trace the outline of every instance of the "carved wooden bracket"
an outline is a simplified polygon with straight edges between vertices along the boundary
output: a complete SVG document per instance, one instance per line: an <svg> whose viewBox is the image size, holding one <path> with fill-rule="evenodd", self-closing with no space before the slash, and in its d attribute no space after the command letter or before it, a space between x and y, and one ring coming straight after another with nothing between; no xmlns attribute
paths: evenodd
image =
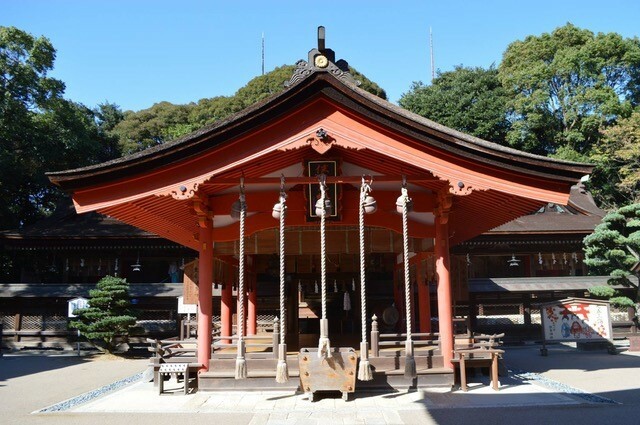
<svg viewBox="0 0 640 425"><path fill-rule="evenodd" d="M322 155L331 149L334 145L353 150L360 150L364 147L344 139L339 140L327 133L324 129L321 128L312 134L294 141L280 148L280 150L285 151L293 150L303 148L309 146L317 152Z"/></svg>
<svg viewBox="0 0 640 425"><path fill-rule="evenodd" d="M192 208L194 212L198 219L198 223L199 227L203 228L207 227L211 225L211 221L213 214L210 210L208 204L208 199L195 196L192 204Z"/></svg>
<svg viewBox="0 0 640 425"><path fill-rule="evenodd" d="M438 219L442 225L448 223L449 214L453 206L453 195L443 188L443 190L439 191L437 195L437 205L434 211L437 221Z"/></svg>
<svg viewBox="0 0 640 425"><path fill-rule="evenodd" d="M169 193L174 199L179 200L187 200L192 198L196 195L199 185L198 181L189 185L182 185L175 189L170 191Z"/></svg>
<svg viewBox="0 0 640 425"><path fill-rule="evenodd" d="M474 190L478 190L473 187L474 186L468 185L467 185L462 181L458 181L457 184L450 184L449 187L449 193L454 195L461 196L465 196L471 194ZM481 190L486 190L484 189L478 189Z"/></svg>
<svg viewBox="0 0 640 425"><path fill-rule="evenodd" d="M448 193L458 196L465 196L470 194L474 191L481 190L487 190L487 188L480 187L476 187L465 182L461 180L456 181L451 177L453 176L443 175L443 173L432 170L430 171L433 175L441 179L449 182Z"/></svg>

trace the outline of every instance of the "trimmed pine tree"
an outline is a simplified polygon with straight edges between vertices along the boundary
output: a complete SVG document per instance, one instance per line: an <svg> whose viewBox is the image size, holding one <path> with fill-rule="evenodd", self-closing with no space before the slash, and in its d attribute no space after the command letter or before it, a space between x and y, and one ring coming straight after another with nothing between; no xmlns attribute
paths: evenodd
<svg viewBox="0 0 640 425"><path fill-rule="evenodd" d="M89 308L75 310L74 314L78 316L76 320L72 321L69 326L75 329L79 329L82 334L90 340L99 341L109 353L113 352L115 345L115 337L120 336L127 337L131 326L135 325L136 319L132 310L129 295L129 285L125 279L112 276L106 276L97 283L95 289L89 290Z"/></svg>
<svg viewBox="0 0 640 425"><path fill-rule="evenodd" d="M635 289L635 300L622 295L612 287L595 287L590 289L591 293L596 296L609 299L613 306L635 308L636 312L635 322L638 326L638 301L640 301L640 289L637 285L637 280L640 276L638 251L640 253L640 204L636 203L622 207L607 214L591 235L587 236L584 240L585 248L585 262L589 267L590 274L607 274L611 277L608 282L611 285L618 285ZM628 277L636 275L636 283Z"/></svg>

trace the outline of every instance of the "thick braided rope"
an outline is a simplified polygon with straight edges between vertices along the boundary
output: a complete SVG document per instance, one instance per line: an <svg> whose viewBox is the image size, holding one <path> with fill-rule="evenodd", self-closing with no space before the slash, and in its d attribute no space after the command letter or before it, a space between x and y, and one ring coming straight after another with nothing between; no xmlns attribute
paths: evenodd
<svg viewBox="0 0 640 425"><path fill-rule="evenodd" d="M280 343L285 344L286 327L285 292L285 239L284 235L285 225L285 215L286 207L285 202L286 202L284 194L280 198L281 206L281 210L279 224L279 231L280 267L280 325L281 329L280 334Z"/></svg>
<svg viewBox="0 0 640 425"><path fill-rule="evenodd" d="M238 323L237 321L239 342L243 341L244 327L244 282L245 260L245 228L246 206L243 198L240 207L240 220L239 224L240 228L239 243L239 273L238 296Z"/></svg>
<svg viewBox="0 0 640 425"><path fill-rule="evenodd" d="M410 282L408 250L408 206L409 198L404 187L403 192L404 197L403 202L402 216L403 232L403 249L404 269L405 291L406 319L406 327L407 341L411 341L411 305Z"/></svg>
<svg viewBox="0 0 640 425"><path fill-rule="evenodd" d="M321 245L321 291L322 313L322 319L327 319L327 300L326 291L327 293L326 284L326 233L325 229L326 213L326 186L323 178L320 183L321 200L322 206L320 221ZM325 337L328 335L320 335Z"/></svg>
<svg viewBox="0 0 640 425"><path fill-rule="evenodd" d="M360 197L359 220L359 238L360 260L360 276L361 308L361 318L362 338L362 342L367 342L366 310L365 273L365 252L364 229L364 204L368 190L368 186L363 183L361 190Z"/></svg>

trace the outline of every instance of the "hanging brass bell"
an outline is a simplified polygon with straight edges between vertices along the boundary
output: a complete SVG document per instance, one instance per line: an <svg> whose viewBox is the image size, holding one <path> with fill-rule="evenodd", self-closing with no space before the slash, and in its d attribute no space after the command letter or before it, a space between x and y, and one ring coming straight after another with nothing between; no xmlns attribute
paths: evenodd
<svg viewBox="0 0 640 425"><path fill-rule="evenodd" d="M315 213L318 217L322 215L323 204L322 199L318 199L315 205ZM331 200L329 199L325 199L324 202L324 207L326 214L331 214L332 206Z"/></svg>
<svg viewBox="0 0 640 425"><path fill-rule="evenodd" d="M371 196L369 195L365 197L363 204L363 208L365 213L368 214L372 214L376 212L377 210L377 201Z"/></svg>

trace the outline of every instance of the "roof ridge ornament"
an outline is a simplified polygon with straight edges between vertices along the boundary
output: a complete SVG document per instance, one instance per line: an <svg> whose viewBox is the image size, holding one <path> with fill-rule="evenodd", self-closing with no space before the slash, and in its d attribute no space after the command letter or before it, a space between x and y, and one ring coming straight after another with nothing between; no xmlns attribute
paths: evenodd
<svg viewBox="0 0 640 425"><path fill-rule="evenodd" d="M328 72L341 81L358 86L361 86L361 81L357 80L350 74L348 62L343 59L336 61L334 50L325 48L325 28L322 26L318 26L318 47L310 50L308 54L308 61L300 60L296 63L296 68L292 76L289 81L285 82L285 87L290 87L296 84L315 72Z"/></svg>

